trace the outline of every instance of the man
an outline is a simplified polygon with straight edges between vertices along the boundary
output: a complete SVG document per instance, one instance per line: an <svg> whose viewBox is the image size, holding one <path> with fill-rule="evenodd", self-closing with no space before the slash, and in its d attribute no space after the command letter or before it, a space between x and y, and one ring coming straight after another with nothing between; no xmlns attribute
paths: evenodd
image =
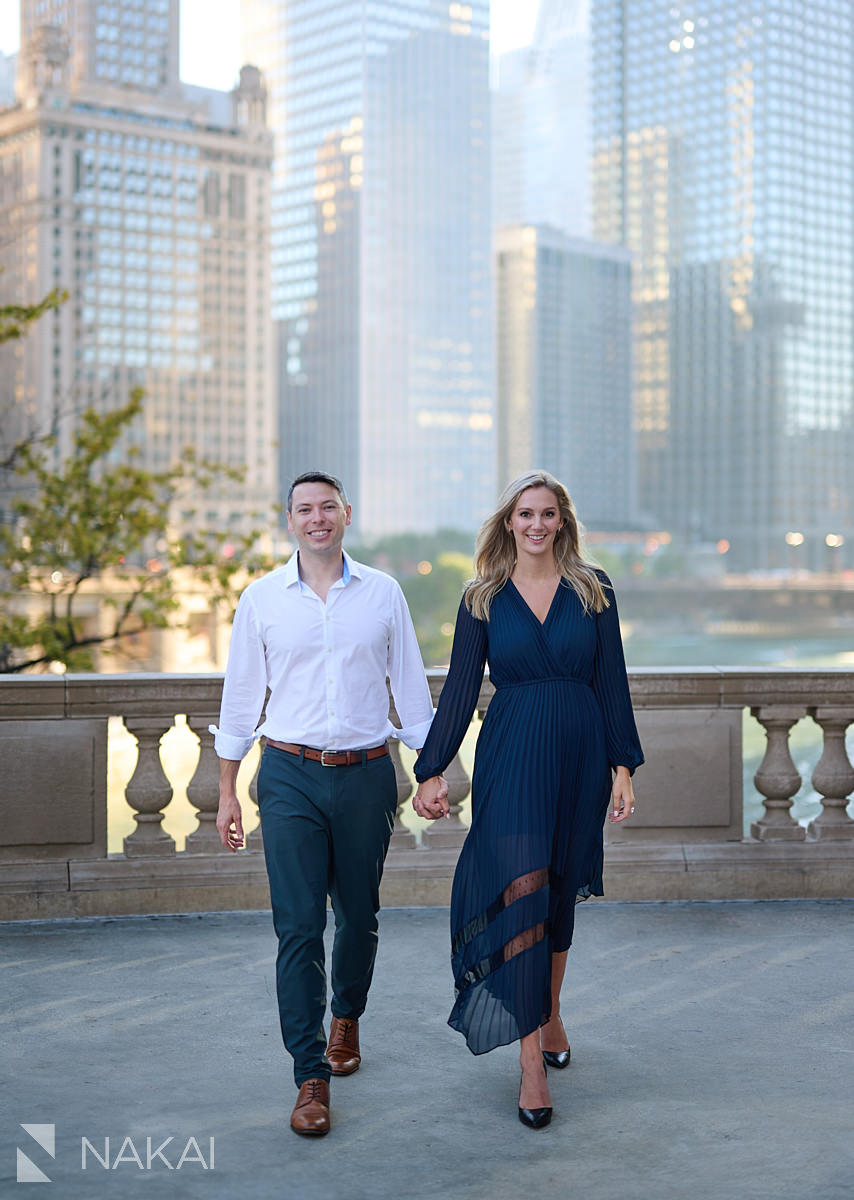
<svg viewBox="0 0 854 1200"><path fill-rule="evenodd" d="M361 1062L357 1024L364 1010L376 956L380 881L397 803L395 775L386 740L394 730L388 718L387 675L402 728L394 733L412 747L421 747L434 712L411 619L400 587L391 577L352 560L341 547L352 513L340 481L324 472L307 472L293 482L287 500L288 526L299 547L288 563L250 585L240 599L234 621L215 748L220 759L220 794L217 827L224 845L233 852L243 845L243 826L235 788L240 761L252 746L268 686L270 693L261 733L267 738L258 779L258 799L275 930L278 936L277 993L283 1041L294 1062L294 1079L300 1091L289 1123L298 1134L323 1135L329 1131L329 1077L354 1073ZM328 893L337 923L332 958L332 1018L328 1045L323 1031L326 997L323 935ZM447 808L445 782L435 778L421 791L423 815L441 815Z"/></svg>

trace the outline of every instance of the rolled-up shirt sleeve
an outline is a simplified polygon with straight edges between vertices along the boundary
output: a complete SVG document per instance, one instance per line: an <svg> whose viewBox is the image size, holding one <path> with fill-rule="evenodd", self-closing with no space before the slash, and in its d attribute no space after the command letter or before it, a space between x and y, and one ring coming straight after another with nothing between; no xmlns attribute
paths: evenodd
<svg viewBox="0 0 854 1200"><path fill-rule="evenodd" d="M256 729L263 709L267 686L267 669L264 644L251 595L245 591L239 602L234 619L222 697L219 726L211 725L208 729L215 734L215 747L218 757L239 762L248 752L256 737Z"/></svg>
<svg viewBox="0 0 854 1200"><path fill-rule="evenodd" d="M388 652L388 674L395 706L402 727L394 732L410 748L419 749L423 746L433 718L434 711L421 655L412 621L405 598L399 585L395 584L393 591L392 612L393 617Z"/></svg>

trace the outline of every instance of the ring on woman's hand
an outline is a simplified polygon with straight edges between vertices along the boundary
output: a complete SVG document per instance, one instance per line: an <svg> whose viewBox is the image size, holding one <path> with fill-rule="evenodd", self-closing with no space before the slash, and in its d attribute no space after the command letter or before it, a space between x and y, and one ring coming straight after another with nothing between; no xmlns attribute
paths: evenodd
<svg viewBox="0 0 854 1200"><path fill-rule="evenodd" d="M634 814L635 810L635 806L633 804L630 808L630 814Z"/></svg>

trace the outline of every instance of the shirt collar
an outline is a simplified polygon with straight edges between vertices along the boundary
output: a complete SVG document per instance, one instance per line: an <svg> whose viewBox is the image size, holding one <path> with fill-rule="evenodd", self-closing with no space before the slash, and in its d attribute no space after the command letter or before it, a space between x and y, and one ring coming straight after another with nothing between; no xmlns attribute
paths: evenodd
<svg viewBox="0 0 854 1200"><path fill-rule="evenodd" d="M295 551L283 568L283 581L286 587L296 586L302 591L305 587L299 575L298 566L298 551ZM359 564L348 555L346 551L343 551L343 569L341 579L332 586L348 586L352 578L361 579Z"/></svg>
<svg viewBox="0 0 854 1200"><path fill-rule="evenodd" d="M350 557L345 550L343 551L344 565L344 571L343 578L345 583L349 583L351 578L360 579L361 575L360 564Z"/></svg>

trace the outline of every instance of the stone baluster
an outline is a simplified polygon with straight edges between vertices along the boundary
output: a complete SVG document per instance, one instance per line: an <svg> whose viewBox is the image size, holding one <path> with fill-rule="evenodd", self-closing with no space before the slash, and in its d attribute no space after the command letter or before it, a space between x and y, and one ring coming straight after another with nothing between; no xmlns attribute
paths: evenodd
<svg viewBox="0 0 854 1200"><path fill-rule="evenodd" d="M124 724L138 743L138 755L135 770L125 789L126 800L136 814L136 828L123 841L125 855L129 857L156 855L174 855L176 848L175 841L162 827L164 811L172 798L173 789L163 769L160 757L160 741L173 724L173 717L156 716L152 717L124 717Z"/></svg>
<svg viewBox="0 0 854 1200"><path fill-rule="evenodd" d="M196 769L187 787L187 795L198 816L198 827L186 838L185 851L189 853L228 853L221 841L215 825L219 802L219 764L215 749L214 733L209 732L208 726L218 720L218 712L188 712L186 718L188 727L198 736L200 744L200 755Z"/></svg>
<svg viewBox="0 0 854 1200"><path fill-rule="evenodd" d="M444 775L448 785L448 798L450 809L448 817L431 822L424 830L422 836L422 844L432 849L448 849L457 848L461 846L468 832L460 817L463 802L469 794L471 782L457 754L446 769Z"/></svg>
<svg viewBox="0 0 854 1200"><path fill-rule="evenodd" d="M763 797L765 813L760 820L751 824L751 836L759 840L804 840L806 831L792 818L790 811L794 797L801 785L801 778L791 757L788 742L789 729L806 713L802 706L769 705L751 708L751 713L765 729L767 742L764 758L754 777L755 786Z"/></svg>
<svg viewBox="0 0 854 1200"><path fill-rule="evenodd" d="M252 831L246 837L246 848L254 851L263 851L263 839L260 821L260 813L258 809L258 801L257 784L263 750L258 757L257 764L248 788L250 798L255 805L258 818L258 823Z"/></svg>
<svg viewBox="0 0 854 1200"><path fill-rule="evenodd" d="M846 809L854 787L854 771L845 747L845 736L848 726L854 722L854 707L817 706L809 709L809 715L823 730L823 751L812 775L812 784L821 797L822 811L808 826L808 833L817 839L854 839L854 821L847 814Z"/></svg>
<svg viewBox="0 0 854 1200"><path fill-rule="evenodd" d="M390 848L396 850L410 850L417 846L415 835L406 828L402 821L402 810L413 790L412 784L401 762L398 739L392 737L388 742L395 773L398 799Z"/></svg>

